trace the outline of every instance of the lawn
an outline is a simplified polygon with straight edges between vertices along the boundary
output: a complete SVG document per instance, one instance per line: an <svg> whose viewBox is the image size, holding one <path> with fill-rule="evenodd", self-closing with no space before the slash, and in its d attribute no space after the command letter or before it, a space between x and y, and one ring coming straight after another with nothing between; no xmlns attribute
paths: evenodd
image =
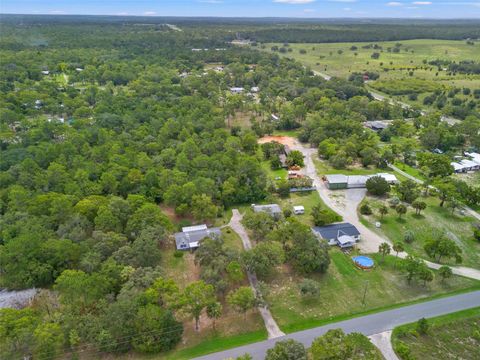
<svg viewBox="0 0 480 360"><path fill-rule="evenodd" d="M394 348L397 352L401 343L405 344L410 350L410 352L414 359L480 359L480 308L475 308L438 317L431 319L427 319L430 326L429 332L425 335L420 335L416 330L416 323L408 324L395 328L392 334L392 341Z"/></svg>
<svg viewBox="0 0 480 360"><path fill-rule="evenodd" d="M375 167L371 166L366 168L359 165L352 165L345 169L336 169L329 165L327 161L315 157L313 160L316 168L317 172L320 176L330 174L358 175L370 175L378 173L393 172L389 169L379 169Z"/></svg>
<svg viewBox="0 0 480 360"><path fill-rule="evenodd" d="M387 237L392 241L403 241L404 234L408 230L412 231L415 236L415 240L410 244L405 244L407 252L427 259L427 256L423 249L425 242L435 236L439 236L444 234L456 242L458 246L462 249L463 265L478 268L480 268L480 243L473 238L472 222L474 221L471 217L463 216L456 213L452 214L451 210L445 207L441 208L437 198L430 197L420 199L427 203L427 208L420 215L416 215L414 209L409 206L407 214L400 219L394 210L390 209L389 214L382 219L378 213L378 209L381 204L389 205L383 200L372 197L367 197L364 201L368 202L372 208L374 215L366 216L361 215L362 222L373 230L378 232L382 235ZM455 265L453 260L442 259L442 263ZM377 221L381 222L381 228L379 229L374 226Z"/></svg>
<svg viewBox="0 0 480 360"><path fill-rule="evenodd" d="M420 180L425 180L425 178L424 176L419 169L412 167L399 161L395 161L394 165L406 173Z"/></svg>
<svg viewBox="0 0 480 360"><path fill-rule="evenodd" d="M270 292L267 297L272 313L282 330L286 332L292 332L320 325L334 319L340 320L364 312L372 311L376 309L394 306L399 304L457 291L462 289L480 286L480 282L460 277L454 277L447 283L436 280L426 286L418 283L407 284L405 277L398 269L401 260L389 255L383 264L379 262L380 258L378 254L372 255L377 265L372 271L363 271L356 268L351 260L350 255L346 255L333 247L331 251L331 264L326 274L309 276L319 282L320 290L320 295L313 299L302 299L299 293L298 285L304 277L295 273L286 266L282 267L271 280ZM365 288L367 288L364 306L362 301Z"/></svg>

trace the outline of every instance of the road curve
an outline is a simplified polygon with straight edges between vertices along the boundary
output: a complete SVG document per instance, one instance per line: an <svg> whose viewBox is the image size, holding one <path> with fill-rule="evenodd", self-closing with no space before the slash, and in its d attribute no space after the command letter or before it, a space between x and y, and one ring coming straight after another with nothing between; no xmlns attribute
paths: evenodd
<svg viewBox="0 0 480 360"><path fill-rule="evenodd" d="M342 328L346 333L355 332L360 332L368 336L391 330L400 325L416 321L422 317L429 318L480 306L480 291L476 291L469 293L438 299L364 316L330 324L307 330L297 332L275 339L267 340L196 358L198 360L221 360L238 357L248 352L255 360L264 359L267 349L273 347L276 342L285 339L294 339L309 347L313 340L331 329Z"/></svg>

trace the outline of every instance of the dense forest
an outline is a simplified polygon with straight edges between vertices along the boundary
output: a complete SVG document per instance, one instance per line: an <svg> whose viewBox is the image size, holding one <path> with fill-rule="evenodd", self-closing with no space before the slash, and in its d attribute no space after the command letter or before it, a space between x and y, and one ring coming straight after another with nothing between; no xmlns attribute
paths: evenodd
<svg viewBox="0 0 480 360"><path fill-rule="evenodd" d="M300 139L320 147L323 157L340 169L354 162L382 167L396 156L411 157L412 147L410 138L419 131L424 148L440 147L445 150L470 144L479 145L479 136L470 131L479 125L474 117L455 127L447 127L437 116L421 117L419 113L372 99L361 83L337 79L327 82L296 62L249 48L231 47L221 28L207 36L190 24L181 32L159 23L151 24L79 19L53 21L45 17L2 17L0 49L0 286L15 289L36 287L54 290L42 293L34 307L21 310L6 309L1 319L2 354L11 359L34 354L46 360L89 343L99 353L135 351L151 353L170 350L181 340L184 317L197 319L205 307L216 303L224 294L227 263L246 268L264 253L277 254L276 262L290 261L298 272L325 272L329 262L325 248L312 239L310 230L292 222L278 227L303 236L304 243L293 245L285 261L278 243L285 236L277 229L271 241L244 258L224 248L220 240L206 245L196 255L203 279L182 288L166 277L160 263L164 249L173 247L172 234L185 224L203 222L212 223L233 205L255 203L267 197L272 187L261 164L264 158L256 137L281 129L300 129ZM379 135L364 131L362 122L375 119L397 119L393 126ZM455 38L460 32L478 36L478 30L467 24L450 27L436 35ZM252 129L228 124L237 112L249 110L252 115ZM361 41L383 32L381 24L361 33L351 24L344 34L356 33ZM323 30L305 31L305 38L292 30L298 41L319 41L316 31L324 33L325 41L335 41ZM250 35L270 41L281 35L277 30L260 30ZM255 101L250 94L231 94L230 87L260 88ZM309 263L303 256L313 248L317 257ZM281 120L274 125L269 119L271 113L279 113ZM222 72L206 68L206 64L222 65ZM392 138L398 139L395 146L382 146ZM414 124L398 120L414 116Z"/></svg>

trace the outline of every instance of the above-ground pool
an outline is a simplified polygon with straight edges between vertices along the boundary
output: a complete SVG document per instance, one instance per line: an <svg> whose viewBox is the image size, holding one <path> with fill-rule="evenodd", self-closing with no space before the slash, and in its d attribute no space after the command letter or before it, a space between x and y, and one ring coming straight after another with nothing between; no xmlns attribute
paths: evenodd
<svg viewBox="0 0 480 360"><path fill-rule="evenodd" d="M357 267L361 268L362 269L369 269L373 268L374 264L374 260L369 257L365 256L353 256L352 259Z"/></svg>

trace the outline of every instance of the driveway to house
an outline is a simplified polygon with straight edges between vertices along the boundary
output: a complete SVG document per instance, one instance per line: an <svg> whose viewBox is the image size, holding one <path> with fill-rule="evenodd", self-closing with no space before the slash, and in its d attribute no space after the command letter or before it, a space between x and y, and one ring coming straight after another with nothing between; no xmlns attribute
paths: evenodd
<svg viewBox="0 0 480 360"><path fill-rule="evenodd" d="M307 147L295 139L288 139L292 149L298 150L302 152L304 156L305 167L302 169L303 173L313 179L313 183L325 204L343 217L344 221L351 223L358 229L361 234L361 241L356 245L363 253L373 253L378 252L379 245L384 242L392 245L392 242L387 238L380 235L364 225L360 221L357 211L358 206L366 194L366 189L329 190L318 175L313 160L317 150L313 148ZM457 275L480 280L480 270L461 266L452 266L452 272ZM421 184L423 182L405 173L391 164L392 169ZM425 260L425 262L429 268L438 269L442 265ZM472 215L480 219L480 215L471 209L467 208L465 210L473 212ZM408 254L405 252L397 254L400 258L406 258ZM343 197L340 201L338 199Z"/></svg>
<svg viewBox="0 0 480 360"><path fill-rule="evenodd" d="M197 358L197 360L221 360L238 357L246 353L250 354L255 360L264 359L267 349L272 348L278 340L293 339L298 341L309 347L314 339L322 335L331 329L339 328L343 329L346 333L359 332L367 336L383 333L403 324L414 322L423 317L429 318L480 306L480 291L477 291L468 293L429 301L351 319L311 329L293 333L276 339L272 339L247 345Z"/></svg>
<svg viewBox="0 0 480 360"><path fill-rule="evenodd" d="M243 215L236 209L232 209L232 217L228 225L239 235L243 243L244 249L248 250L252 248L252 245L250 239L246 230L241 222ZM276 322L273 318L269 309L265 306L259 304L258 309L264 321L267 331L269 339L272 339L286 335L280 330L280 329ZM256 294L258 291L257 289L258 285L256 274L251 272L247 271L247 275L251 286Z"/></svg>

